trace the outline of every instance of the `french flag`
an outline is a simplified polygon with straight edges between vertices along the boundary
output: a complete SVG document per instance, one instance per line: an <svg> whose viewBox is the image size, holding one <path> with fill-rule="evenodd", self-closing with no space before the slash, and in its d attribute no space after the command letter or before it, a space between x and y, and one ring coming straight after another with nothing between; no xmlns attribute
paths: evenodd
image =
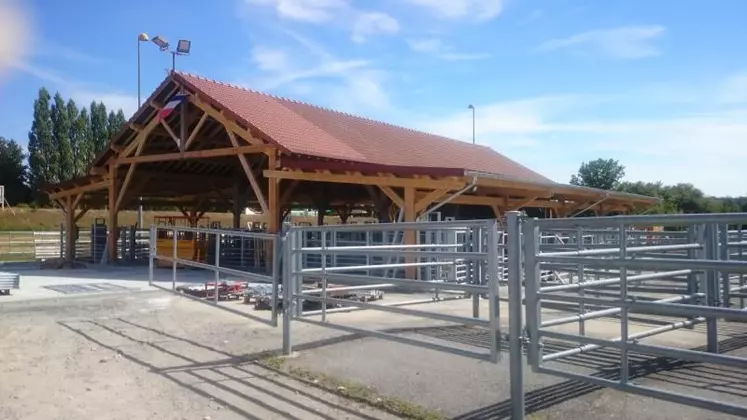
<svg viewBox="0 0 747 420"><path fill-rule="evenodd" d="M177 107L187 96L183 94L177 94L170 100L164 108L160 111L159 116L161 120L165 120L169 116L172 114Z"/></svg>

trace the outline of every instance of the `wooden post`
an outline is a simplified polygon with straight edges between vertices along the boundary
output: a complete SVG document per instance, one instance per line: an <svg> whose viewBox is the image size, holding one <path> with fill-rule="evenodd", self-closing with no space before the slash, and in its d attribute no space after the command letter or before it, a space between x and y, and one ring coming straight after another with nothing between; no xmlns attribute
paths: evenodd
<svg viewBox="0 0 747 420"><path fill-rule="evenodd" d="M117 163L113 161L109 163L109 181L108 204L109 211L108 224L109 228L107 243L109 262L111 264L116 262L117 256L118 226L117 197L118 193L117 182Z"/></svg>
<svg viewBox="0 0 747 420"><path fill-rule="evenodd" d="M414 187L408 187L404 189L404 222L415 222L417 218L416 207L416 191ZM417 243L416 231L412 229L409 229L404 231L404 243L407 245L413 245ZM411 279L415 279L417 276L418 270L414 267L406 267L406 278ZM407 258L405 262L410 263L416 261L411 258Z"/></svg>
<svg viewBox="0 0 747 420"><path fill-rule="evenodd" d="M279 189L279 185L280 179L268 177L268 209L267 213L268 233L278 233L281 229L281 207ZM277 166L277 157L276 152L274 149L269 155L269 161L268 166L271 170L275 170Z"/></svg>
<svg viewBox="0 0 747 420"><path fill-rule="evenodd" d="M72 266L74 261L75 237L75 205L76 199L72 196L67 196L65 202L65 222L66 228L65 235L66 233L65 244L65 255L64 253L65 262L68 266Z"/></svg>
<svg viewBox="0 0 747 420"><path fill-rule="evenodd" d="M237 229L241 227L241 216L243 200L242 186L239 181L239 177L237 175L234 180L233 187L233 217L232 228Z"/></svg>

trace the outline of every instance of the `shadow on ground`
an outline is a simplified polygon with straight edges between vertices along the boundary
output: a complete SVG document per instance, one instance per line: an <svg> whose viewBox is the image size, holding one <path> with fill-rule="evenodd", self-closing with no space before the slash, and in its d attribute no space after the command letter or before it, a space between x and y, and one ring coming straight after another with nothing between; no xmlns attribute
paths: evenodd
<svg viewBox="0 0 747 420"><path fill-rule="evenodd" d="M107 348L165 378L200 395L207 397L249 419L261 419L232 401L238 398L285 418L300 419L294 415L264 401L267 396L281 401L297 410L306 411L322 418L335 419L284 395L304 396L328 407L358 418L369 419L375 418L350 408L335 404L310 392L308 383L294 381L284 372L260 366L257 361L279 353L275 350L237 356L190 339L174 335L121 318L102 321L59 322L62 326L100 346ZM747 376L731 369L667 358L630 354L630 379L655 376L656 381L689 387L695 390L709 390L731 395L740 399L747 398ZM602 389L600 386L574 381L565 381L558 384L526 392L526 413L531 414ZM619 379L619 352L614 349L601 349L595 351L564 358L562 363L593 370L593 376L612 380ZM489 337L483 329L466 326L390 330L389 333L415 332L429 337L477 347L489 348ZM511 400L507 399L454 417L454 420L466 420L510 418ZM294 350L305 351L361 338L357 333L294 346ZM719 343L723 353L747 347L747 334L735 334ZM233 398L219 398L199 385L208 384L229 394ZM544 347L551 352L566 350L574 346L550 342ZM148 347L156 352L137 354L132 344ZM209 355L205 361L191 356L197 351ZM118 344L107 343L103 337L116 336ZM138 337L149 333L149 341ZM239 384L243 389L226 383ZM286 392L273 392L272 388ZM704 347L693 350L705 351ZM175 359L183 362L174 364ZM163 360L170 361L164 365Z"/></svg>

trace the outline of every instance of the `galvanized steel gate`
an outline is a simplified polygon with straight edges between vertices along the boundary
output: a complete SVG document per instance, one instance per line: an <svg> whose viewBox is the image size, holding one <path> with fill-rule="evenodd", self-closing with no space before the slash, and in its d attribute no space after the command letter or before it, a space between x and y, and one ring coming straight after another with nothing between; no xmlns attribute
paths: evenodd
<svg viewBox="0 0 747 420"><path fill-rule="evenodd" d="M747 316L744 304L747 263L745 259L747 214L715 214L605 217L562 219L528 219L515 212L508 216L509 253L518 246L522 247L525 275L522 279L522 262L517 258L509 263L509 289L511 313L512 405L514 419L524 419L524 398L521 347L526 346L529 362L534 372L549 374L618 390L725 413L747 416L747 406L637 383L630 367L632 354L645 355L747 369L747 358L719 353L718 326L726 320L746 322ZM619 373L612 376L576 373L548 365L570 356L592 352L602 348L619 350ZM647 342L643 340L682 328L692 328L700 323L706 326L706 348L692 348ZM589 330L590 322L597 318L619 317L619 336L613 339ZM565 284L548 282L541 277L542 270L556 270L575 275L575 280ZM661 325L642 331L632 332L631 314L645 317ZM550 303L564 305L566 310L546 320L542 306ZM546 340L556 340L572 345L570 349L547 353ZM552 235L566 237L562 244L543 244L541 238ZM520 341L519 334L522 299L526 310L526 327Z"/></svg>

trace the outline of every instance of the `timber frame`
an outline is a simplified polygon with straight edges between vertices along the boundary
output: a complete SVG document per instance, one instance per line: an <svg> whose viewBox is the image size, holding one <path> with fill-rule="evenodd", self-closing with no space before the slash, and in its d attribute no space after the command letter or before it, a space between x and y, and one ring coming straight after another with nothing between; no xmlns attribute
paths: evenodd
<svg viewBox="0 0 747 420"><path fill-rule="evenodd" d="M578 212L593 211L597 214L626 213L655 204L653 198L552 183L541 184L468 171L447 176L412 169L404 173L387 168L357 167L351 161L341 165L311 157L293 155L246 121L241 121L207 95L199 91L178 73L172 73L135 114L123 130L113 138L108 148L96 157L86 176L47 187L48 196L64 210L67 226L73 226L89 208L108 208L108 226L116 226L119 211L137 206L141 198L145 204L177 206L196 220L199 213L207 211L233 211L235 228L239 228L240 214L247 206L263 214L269 232L279 232L282 221L291 209L318 209L321 221L326 210L335 210L344 221L355 211L365 211L384 220L392 220L391 214L401 210L404 221L415 221L430 208L447 199L449 205L480 207L487 210L485 217L502 217L506 211L537 207L552 217L569 217ZM177 91L188 95L177 111L162 120L158 114ZM108 248L110 261L116 257L117 229L110 229ZM65 256L71 260L74 255L74 229L68 229ZM415 241L413 231L405 240ZM314 159L314 165L303 164Z"/></svg>

